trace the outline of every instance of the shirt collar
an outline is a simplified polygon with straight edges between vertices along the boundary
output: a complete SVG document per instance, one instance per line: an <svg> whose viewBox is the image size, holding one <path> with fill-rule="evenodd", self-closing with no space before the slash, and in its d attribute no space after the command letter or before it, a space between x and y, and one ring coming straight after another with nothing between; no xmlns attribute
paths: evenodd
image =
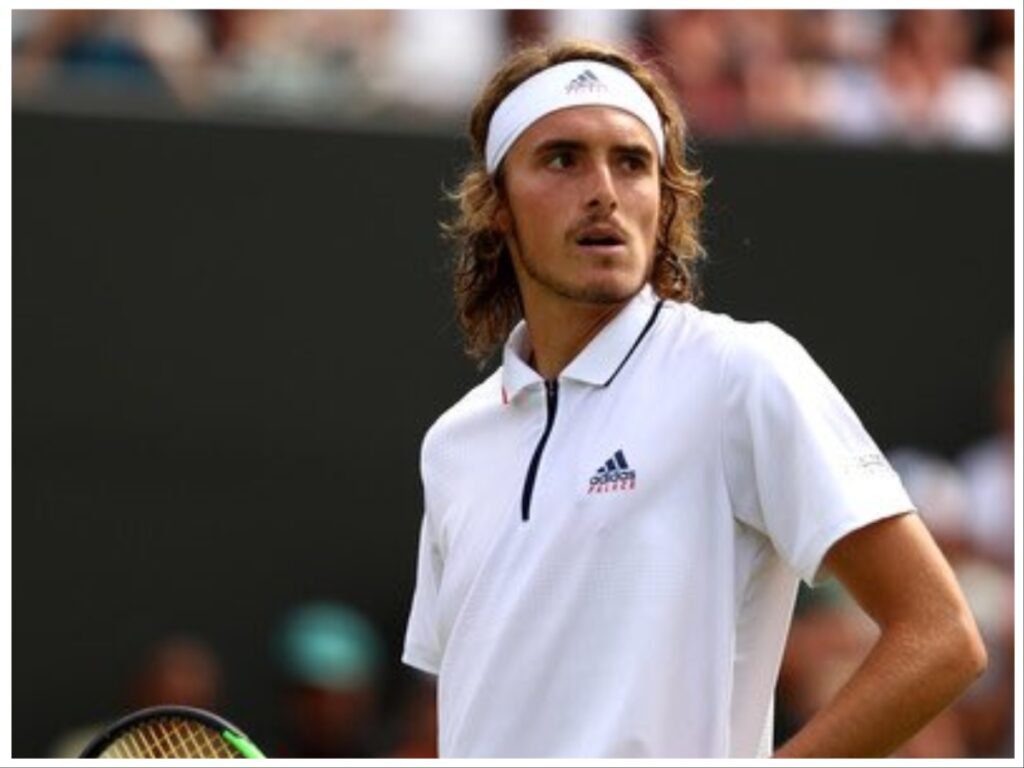
<svg viewBox="0 0 1024 768"><path fill-rule="evenodd" d="M503 403L508 403L521 391L529 386L543 383L543 379L538 372L531 367L528 362L532 352L529 336L525 321L521 319L510 334L503 351L502 378L502 393Z"/></svg>
<svg viewBox="0 0 1024 768"><path fill-rule="evenodd" d="M594 386L608 386L653 324L662 303L647 284L641 291L600 331L560 374L560 379L570 379ZM503 351L503 402L511 401L524 388L543 383L543 378L528 363L532 351L525 321L520 321L512 331Z"/></svg>

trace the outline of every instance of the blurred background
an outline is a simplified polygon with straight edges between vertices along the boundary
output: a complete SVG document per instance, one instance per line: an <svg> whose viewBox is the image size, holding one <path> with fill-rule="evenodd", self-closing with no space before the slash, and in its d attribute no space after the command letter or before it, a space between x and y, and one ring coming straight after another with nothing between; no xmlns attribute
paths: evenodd
<svg viewBox="0 0 1024 768"><path fill-rule="evenodd" d="M432 684L397 662L412 588L420 505L418 442L433 419L483 374L461 355L438 221L452 215L443 193L454 186L469 156L461 133L475 92L504 55L522 42L578 35L624 45L660 69L677 94L690 128L690 157L711 179L705 223L707 307L749 320L769 318L799 338L841 388L891 459L958 574L988 642L990 670L900 754L920 757L1011 756L1013 735L1013 356L1014 11L521 11L13 10L13 750L16 757L73 756L99 724L143 705L174 702L206 707L236 721L272 756L430 756L434 749ZM777 737L786 739L834 693L871 644L874 628L835 583L801 593L779 683Z"/></svg>

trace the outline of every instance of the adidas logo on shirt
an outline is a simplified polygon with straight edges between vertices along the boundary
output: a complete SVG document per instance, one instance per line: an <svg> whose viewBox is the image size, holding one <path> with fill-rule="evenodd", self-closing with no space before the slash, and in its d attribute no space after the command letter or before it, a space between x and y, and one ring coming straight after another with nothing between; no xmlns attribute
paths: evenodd
<svg viewBox="0 0 1024 768"><path fill-rule="evenodd" d="M566 85L565 90L567 94L573 94L578 93L584 90L590 92L607 90L607 88L591 70L587 69L573 79Z"/></svg>
<svg viewBox="0 0 1024 768"><path fill-rule="evenodd" d="M636 481L636 473L629 466L621 449L615 452L597 471L591 478L588 493L601 493L635 489Z"/></svg>

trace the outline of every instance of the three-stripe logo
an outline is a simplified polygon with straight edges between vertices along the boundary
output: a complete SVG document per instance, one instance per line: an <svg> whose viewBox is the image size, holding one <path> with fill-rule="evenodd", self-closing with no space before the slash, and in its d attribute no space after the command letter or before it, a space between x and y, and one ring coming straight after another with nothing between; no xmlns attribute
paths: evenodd
<svg viewBox="0 0 1024 768"><path fill-rule="evenodd" d="M602 465L590 479L588 493L601 493L636 489L636 472L629 466L622 449L619 449Z"/></svg>
<svg viewBox="0 0 1024 768"><path fill-rule="evenodd" d="M590 69L586 69L580 74L574 78L566 85L565 90L567 94L572 94L584 90L591 91L589 92L607 90L606 86L599 79Z"/></svg>

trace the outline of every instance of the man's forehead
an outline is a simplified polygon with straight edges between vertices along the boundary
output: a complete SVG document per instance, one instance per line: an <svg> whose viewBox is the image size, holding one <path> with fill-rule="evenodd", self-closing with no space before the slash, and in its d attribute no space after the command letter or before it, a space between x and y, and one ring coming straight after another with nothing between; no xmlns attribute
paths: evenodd
<svg viewBox="0 0 1024 768"><path fill-rule="evenodd" d="M644 122L629 112L615 107L600 105L585 105L564 108L545 115L528 128L516 142L512 149L527 150L550 141L563 140L588 144L641 144L657 155L657 145L654 137Z"/></svg>

